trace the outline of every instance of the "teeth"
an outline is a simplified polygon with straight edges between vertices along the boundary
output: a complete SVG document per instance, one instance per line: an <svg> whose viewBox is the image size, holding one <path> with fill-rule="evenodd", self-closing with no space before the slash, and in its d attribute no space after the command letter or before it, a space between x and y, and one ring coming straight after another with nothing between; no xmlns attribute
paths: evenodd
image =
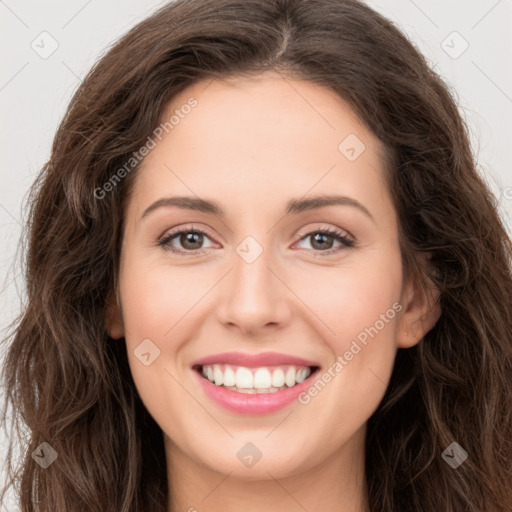
<svg viewBox="0 0 512 512"><path fill-rule="evenodd" d="M286 386L280 387L282 388L273 387L266 389L240 389L235 386L231 387L226 387L226 389L246 394L253 394L274 393L280 391L284 389L287 389Z"/></svg>
<svg viewBox="0 0 512 512"><path fill-rule="evenodd" d="M285 380L285 382L288 387L293 387L291 386L295 385L296 380L295 379L296 375L296 371L294 367L289 367L286 373Z"/></svg>
<svg viewBox="0 0 512 512"><path fill-rule="evenodd" d="M272 387L272 376L267 368L259 368L256 372L254 376L254 387L258 389L266 389Z"/></svg>
<svg viewBox="0 0 512 512"><path fill-rule="evenodd" d="M253 375L251 371L247 368L239 367L236 372L236 387L244 389L249 389L254 387L253 383L254 383Z"/></svg>
<svg viewBox="0 0 512 512"><path fill-rule="evenodd" d="M306 373L306 369L301 369L296 373L296 377L295 378L297 383L300 383L304 381L307 376Z"/></svg>
<svg viewBox="0 0 512 512"><path fill-rule="evenodd" d="M226 367L224 371L223 378L224 383L223 381L224 386L228 387L237 385L236 384L236 379L235 374L232 368L230 367Z"/></svg>
<svg viewBox="0 0 512 512"><path fill-rule="evenodd" d="M284 386L285 382L285 376L283 371L281 368L277 368L272 374L272 386L278 388Z"/></svg>
<svg viewBox="0 0 512 512"><path fill-rule="evenodd" d="M217 386L219 386L223 384L223 373L219 366L220 365L214 365L213 370L214 377L214 381Z"/></svg>
<svg viewBox="0 0 512 512"><path fill-rule="evenodd" d="M310 367L298 367L290 365L275 367L269 367L251 368L222 364L215 364L213 365L203 365L202 370L202 375L216 385L221 386L238 392L251 394L260 393L270 393L279 391L293 386L304 381L311 373Z"/></svg>

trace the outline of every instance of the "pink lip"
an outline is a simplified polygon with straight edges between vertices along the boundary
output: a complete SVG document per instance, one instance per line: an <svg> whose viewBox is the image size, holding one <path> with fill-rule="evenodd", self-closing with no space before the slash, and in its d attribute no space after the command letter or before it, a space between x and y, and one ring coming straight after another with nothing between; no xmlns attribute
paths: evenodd
<svg viewBox="0 0 512 512"><path fill-rule="evenodd" d="M202 386L207 395L215 402L219 405L230 411L241 414L255 415L272 413L285 407L297 399L298 395L307 389L311 383L311 377L317 373L316 371L301 383L287 389L273 393L249 394L236 392L214 384L205 378L196 371L194 371Z"/></svg>
<svg viewBox="0 0 512 512"><path fill-rule="evenodd" d="M266 366L281 366L290 365L316 367L321 366L316 362L289 355L271 352L265 352L257 354L246 354L239 352L226 352L205 357L193 362L192 367L206 393L214 402L228 410L237 413L254 415L271 413L283 408L297 399L298 395L310 386L311 374L306 380L290 388L272 393L257 393L253 394L239 393L214 384L202 376L198 370L201 365L222 364L228 364L252 368Z"/></svg>
<svg viewBox="0 0 512 512"><path fill-rule="evenodd" d="M271 352L265 352L253 355L239 352L228 352L212 355L195 361L191 366L218 364L229 364L239 366L250 367L273 366L289 365L306 366L321 366L316 362L307 360L297 357L289 355Z"/></svg>

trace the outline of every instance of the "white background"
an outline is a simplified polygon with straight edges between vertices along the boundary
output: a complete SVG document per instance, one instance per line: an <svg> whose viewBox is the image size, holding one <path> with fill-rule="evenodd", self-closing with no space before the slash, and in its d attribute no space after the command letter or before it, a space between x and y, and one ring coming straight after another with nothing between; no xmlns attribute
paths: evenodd
<svg viewBox="0 0 512 512"><path fill-rule="evenodd" d="M0 116L2 130L0 140L0 328L5 328L18 312L23 294L23 285L19 264L14 258L24 216L22 205L23 199L38 171L49 157L51 142L57 126L74 91L87 71L109 45L164 2L149 0L75 0L27 1L0 0ZM368 3L398 24L422 50L438 73L455 89L462 113L470 125L473 147L483 174L499 201L500 211L510 231L512 208L512 175L510 168L512 153L512 0L375 0ZM52 55L43 59L30 45L51 49L51 38L40 33L47 31L59 46ZM0 437L0 467L4 459L2 448L7 439ZM16 509L11 502L3 505L10 512Z"/></svg>

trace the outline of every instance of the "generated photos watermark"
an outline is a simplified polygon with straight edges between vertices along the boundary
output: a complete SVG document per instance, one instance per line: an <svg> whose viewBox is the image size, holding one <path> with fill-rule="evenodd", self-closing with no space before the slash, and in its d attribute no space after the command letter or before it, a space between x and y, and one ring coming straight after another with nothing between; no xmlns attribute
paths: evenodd
<svg viewBox="0 0 512 512"><path fill-rule="evenodd" d="M342 355L338 355L336 361L320 375L316 379L307 390L303 392L298 396L298 400L301 404L306 405L310 403L311 399L318 395L319 392L325 388L327 384L333 380L349 363L349 362L367 346L369 337L372 339L390 322L403 307L399 302L395 302L385 313L379 315L379 319L375 321L373 325L364 328L357 336L357 340L353 340L348 350Z"/></svg>
<svg viewBox="0 0 512 512"><path fill-rule="evenodd" d="M94 191L94 197L99 200L104 199L108 193L113 191L118 184L135 168L139 165L146 156L156 147L156 143L155 138L161 141L164 134L170 133L192 110L192 109L198 105L198 101L194 98L190 97L187 102L174 111L167 121L162 123L152 132L152 136L148 136L146 143L135 152L132 155L101 187L97 187Z"/></svg>

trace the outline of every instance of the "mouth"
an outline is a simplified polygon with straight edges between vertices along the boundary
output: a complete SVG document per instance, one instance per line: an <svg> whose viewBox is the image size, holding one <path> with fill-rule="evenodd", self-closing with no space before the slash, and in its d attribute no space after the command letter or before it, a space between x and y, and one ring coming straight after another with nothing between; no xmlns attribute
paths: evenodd
<svg viewBox="0 0 512 512"><path fill-rule="evenodd" d="M297 386L310 378L319 370L320 366L290 365L267 366L257 367L248 367L230 364L199 364L192 367L202 378L217 386L233 392L245 394L260 394L277 393Z"/></svg>
<svg viewBox="0 0 512 512"><path fill-rule="evenodd" d="M321 368L317 363L293 356L268 352L255 355L232 352L210 356L199 360L192 364L192 370L197 377L206 397L222 408L238 414L255 415L260 415L272 413L292 404L311 384Z"/></svg>

